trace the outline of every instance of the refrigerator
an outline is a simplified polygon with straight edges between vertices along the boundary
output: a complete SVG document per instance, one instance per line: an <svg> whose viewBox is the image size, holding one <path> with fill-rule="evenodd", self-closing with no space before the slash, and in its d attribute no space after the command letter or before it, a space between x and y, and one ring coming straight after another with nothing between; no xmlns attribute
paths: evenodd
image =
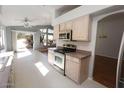
<svg viewBox="0 0 124 93"><path fill-rule="evenodd" d="M124 32L123 34L120 46L118 58L117 66L116 79L116 88L124 88Z"/></svg>

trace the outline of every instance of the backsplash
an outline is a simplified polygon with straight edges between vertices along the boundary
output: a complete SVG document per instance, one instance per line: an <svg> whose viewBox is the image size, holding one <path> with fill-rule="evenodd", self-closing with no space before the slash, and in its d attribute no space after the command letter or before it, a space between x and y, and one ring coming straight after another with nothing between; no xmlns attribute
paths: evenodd
<svg viewBox="0 0 124 93"><path fill-rule="evenodd" d="M77 49L82 50L92 51L91 50L91 43L89 42L83 42L73 41L69 41L57 40L56 45L59 46L63 46L63 44L72 44L77 46Z"/></svg>

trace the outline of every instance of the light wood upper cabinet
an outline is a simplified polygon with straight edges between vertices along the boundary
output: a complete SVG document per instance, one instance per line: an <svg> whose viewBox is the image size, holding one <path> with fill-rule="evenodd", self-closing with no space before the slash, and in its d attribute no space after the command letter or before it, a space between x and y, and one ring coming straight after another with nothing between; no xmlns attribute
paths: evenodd
<svg viewBox="0 0 124 93"><path fill-rule="evenodd" d="M54 39L58 39L59 37L59 33L69 31L67 30L72 30L72 40L81 41L90 41L90 16L88 15L84 16L83 16L70 21L65 22L58 25L54 26Z"/></svg>
<svg viewBox="0 0 124 93"><path fill-rule="evenodd" d="M60 26L60 32L62 32L66 30L65 25L65 23L61 23Z"/></svg>
<svg viewBox="0 0 124 93"><path fill-rule="evenodd" d="M72 38L73 40L82 41L89 41L89 36L90 32L89 34L90 26L90 19L89 15L81 17L80 17L74 20L73 21L72 32L73 30Z"/></svg>
<svg viewBox="0 0 124 93"><path fill-rule="evenodd" d="M67 21L69 22L61 23L60 26L60 32L64 32L68 30L72 30L72 21Z"/></svg>
<svg viewBox="0 0 124 93"><path fill-rule="evenodd" d="M59 38L59 25L55 25L54 28L53 39L55 40Z"/></svg>
<svg viewBox="0 0 124 93"><path fill-rule="evenodd" d="M66 66L65 70L66 68L65 74L71 79L78 83L80 83L79 80L80 71L79 73L80 70L80 64L76 63L77 62L73 62L70 60L66 60Z"/></svg>
<svg viewBox="0 0 124 93"><path fill-rule="evenodd" d="M69 21L65 23L66 30L72 30L72 21Z"/></svg>

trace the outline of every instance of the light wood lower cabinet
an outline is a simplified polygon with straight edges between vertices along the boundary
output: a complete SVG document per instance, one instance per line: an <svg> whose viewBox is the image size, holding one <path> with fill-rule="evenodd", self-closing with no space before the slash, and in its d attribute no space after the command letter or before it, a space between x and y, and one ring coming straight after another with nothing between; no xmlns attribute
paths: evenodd
<svg viewBox="0 0 124 93"><path fill-rule="evenodd" d="M80 84L88 78L88 71L89 67L88 69L89 65L89 57L82 59L74 58L70 56L66 55L66 58L65 71L66 76L73 80L74 81L78 84Z"/></svg>
<svg viewBox="0 0 124 93"><path fill-rule="evenodd" d="M52 66L54 63L54 52L52 50L48 50L48 61Z"/></svg>
<svg viewBox="0 0 124 93"><path fill-rule="evenodd" d="M70 60L66 60L66 68L65 73L68 77L77 82L79 81L79 76L80 72L79 74L80 67L80 64L79 64L75 62L71 62Z"/></svg>

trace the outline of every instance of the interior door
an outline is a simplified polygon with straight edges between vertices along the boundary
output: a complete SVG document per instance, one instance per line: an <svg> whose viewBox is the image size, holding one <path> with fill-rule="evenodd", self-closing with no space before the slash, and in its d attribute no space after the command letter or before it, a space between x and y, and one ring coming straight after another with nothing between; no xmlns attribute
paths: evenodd
<svg viewBox="0 0 124 93"><path fill-rule="evenodd" d="M122 39L119 52L118 60L117 67L116 80L116 87L119 88L124 88L124 32L122 38Z"/></svg>

